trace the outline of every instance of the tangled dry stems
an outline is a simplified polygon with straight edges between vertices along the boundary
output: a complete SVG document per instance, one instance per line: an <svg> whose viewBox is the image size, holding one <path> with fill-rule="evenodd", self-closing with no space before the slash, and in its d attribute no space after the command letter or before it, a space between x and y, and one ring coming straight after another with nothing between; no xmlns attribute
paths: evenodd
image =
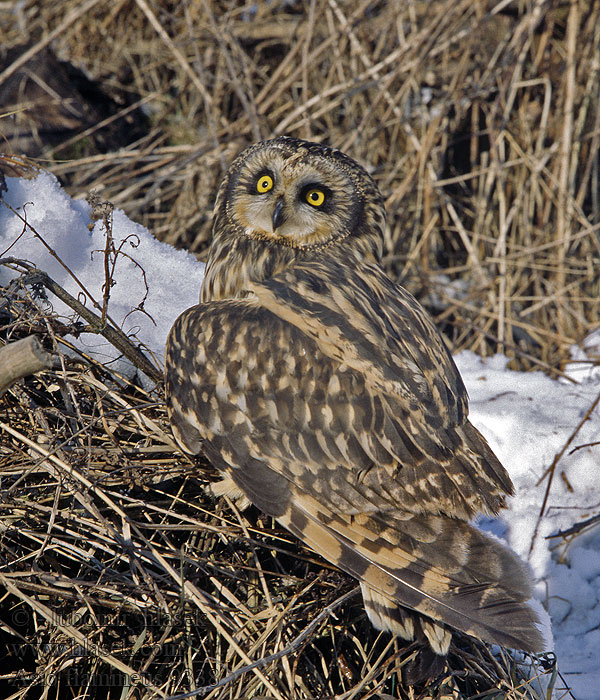
<svg viewBox="0 0 600 700"><path fill-rule="evenodd" d="M0 583L5 591L0 607L7 653L0 683L12 698L41 697L163 698L182 695L191 690L206 698L304 698L433 697L440 698L495 697L538 700L543 696L526 679L533 662L539 675L556 673L553 664L492 654L484 645L460 638L451 656L447 676L412 697L399 683L401 667L416 651L372 630L365 617L355 583L318 559L270 520L253 510L240 514L234 503L211 500L203 489L214 476L206 463L188 460L175 446L168 429L160 385L148 392L76 350L66 337L82 330L57 317L43 299L43 290L23 273L6 287L0 320L9 340L35 332L58 357L57 367L13 387L3 398L0 457L3 498L0 504Z"/></svg>
<svg viewBox="0 0 600 700"><path fill-rule="evenodd" d="M50 142L40 137L39 163L55 172L76 196L96 191L165 240L203 254L209 237L211 209L218 184L233 156L249 142L281 133L330 142L367 165L385 195L389 211L386 267L428 305L455 349L470 348L484 354L503 350L520 365L559 374L569 348L599 324L600 268L599 138L600 134L600 6L598 2L443 0L421 3L318 1L309 3L161 3L139 0L38 3L30 0L9 14L0 8L0 27L6 47L27 42L33 60L47 45L100 83L117 105L111 116L92 109L73 131ZM7 496L0 504L3 618L11 651L1 681L15 697L160 697L219 682L256 661L283 654L202 694L212 698L409 697L398 684L398 668L412 652L370 630L354 597L333 608L303 637L308 624L354 586L256 512L245 514L205 496L208 465L188 462L172 445L159 386L149 393L67 346L70 328L36 298L42 291L22 278L4 292L0 313L3 342L35 333L62 358L58 368L16 386L1 401L0 477ZM463 639L453 656L448 678L419 697L541 698L520 679L514 661ZM60 127L61 111L47 96L15 107L34 131L52 116ZM26 62L13 56L0 69L0 91Z"/></svg>

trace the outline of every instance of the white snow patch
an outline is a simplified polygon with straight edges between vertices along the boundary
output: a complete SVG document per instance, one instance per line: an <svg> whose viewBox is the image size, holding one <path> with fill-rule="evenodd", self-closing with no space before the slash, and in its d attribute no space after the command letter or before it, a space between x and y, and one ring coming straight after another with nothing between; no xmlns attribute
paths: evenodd
<svg viewBox="0 0 600 700"><path fill-rule="evenodd" d="M90 204L69 197L52 174L42 171L35 179L7 178L8 191L3 198L38 233L39 237L14 213L0 202L0 257L15 257L29 261L45 272L59 285L97 314L91 300L102 303L105 274L104 266L106 233L103 221L92 222ZM115 247L126 254L117 256L108 308L109 318L127 335L137 338L154 354L157 364L162 364L166 336L177 314L197 302L205 267L194 256L157 240L142 226L129 220L122 210L116 208L113 213L112 234ZM99 334L84 333L75 342L82 349L104 362L119 359L119 352ZM54 311L73 319L73 310L49 293ZM5 284L13 274L4 265L0 269L0 284ZM132 369L128 362L119 360L118 369L126 373ZM40 238L52 249L63 264L51 254ZM143 309L134 310L143 302Z"/></svg>
<svg viewBox="0 0 600 700"><path fill-rule="evenodd" d="M600 444L596 444L600 438L600 409L596 407L557 462L549 492L545 515L539 520L540 510L548 484L547 471L587 413L600 392L600 382L588 373L585 384L553 380L540 372L518 372L505 369L509 359L501 355L484 360L471 352L462 352L455 357L470 396L470 419L483 434L511 475L516 493L499 520L485 526L505 538L509 543L531 566L537 582L535 593L549 610L559 668L571 687L576 700L597 700L600 696L600 522L586 535L579 535L566 551L562 538L546 538L600 513ZM531 552L530 548L537 525L537 532Z"/></svg>
<svg viewBox="0 0 600 700"><path fill-rule="evenodd" d="M600 327L588 335L584 340L581 346L573 345L570 350L572 361L565 366L565 373L573 379L579 382L595 382L600 383Z"/></svg>

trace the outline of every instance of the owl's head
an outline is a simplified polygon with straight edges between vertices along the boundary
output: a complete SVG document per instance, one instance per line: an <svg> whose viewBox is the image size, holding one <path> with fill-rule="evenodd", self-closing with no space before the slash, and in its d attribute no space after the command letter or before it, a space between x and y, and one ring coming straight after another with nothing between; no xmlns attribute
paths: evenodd
<svg viewBox="0 0 600 700"><path fill-rule="evenodd" d="M232 164L219 192L216 205L214 234L225 225L233 228L237 235L300 251L313 252L346 239L351 248L366 258L377 260L381 258L385 217L382 198L373 180L359 164L336 149L290 137L281 137L253 145L240 154Z"/></svg>

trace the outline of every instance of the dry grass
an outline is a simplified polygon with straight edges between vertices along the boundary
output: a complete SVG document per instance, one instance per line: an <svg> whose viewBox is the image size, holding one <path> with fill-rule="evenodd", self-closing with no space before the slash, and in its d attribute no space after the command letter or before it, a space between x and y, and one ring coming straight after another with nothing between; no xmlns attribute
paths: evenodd
<svg viewBox="0 0 600 700"><path fill-rule="evenodd" d="M389 215L386 266L427 304L455 349L470 348L483 354L504 351L520 366L560 373L570 346L599 324L600 270L600 2L436 0L429 2L193 2L161 3L148 0L27 1L0 4L0 30L5 48L27 43L31 60L45 56L36 68L10 53L0 69L2 111L22 110L0 121L6 151L27 142L41 164L56 173L76 195L97 191L161 238L202 254L209 238L211 209L218 183L235 153L252 141L282 133L326 141L345 150L369 168L386 197ZM162 697L230 679L201 696L213 698L409 698L398 684L398 668L412 652L371 631L354 596L340 600L354 586L258 513L239 514L233 505L210 501L202 492L210 471L205 464L187 462L172 446L159 387L147 394L86 357L64 357L67 329L35 302L40 290L25 274L2 294L0 321L3 342L34 332L63 357L61 368L27 381L0 399L0 477L5 496L0 504L0 573L5 593L0 603L5 639L14 646L0 675L6 698ZM538 699L541 695L524 684L513 661L463 639L452 656L449 677L419 697ZM60 87L43 71L47 46L96 81L110 100L94 92L81 74L69 68ZM26 141L11 140L13 125L32 132ZM232 674L274 654L279 656L232 679ZM21 70L24 66L39 78L34 92ZM144 677L149 682L122 690L124 680Z"/></svg>
<svg viewBox="0 0 600 700"><path fill-rule="evenodd" d="M206 463L187 460L174 445L168 429L160 385L148 393L75 350L65 336L76 331L39 306L42 292L38 275L25 271L6 287L0 320L9 341L33 332L59 355L58 368L27 380L4 395L0 420L0 471L3 493L0 509L0 570L2 635L6 650L0 680L0 696L15 698L165 698L195 690L200 697L228 700L256 697L283 699L417 698L542 700L543 696L527 679L532 671L554 686L557 670L551 659L514 659L506 654L494 655L484 645L459 637L450 657L447 674L430 687L411 694L400 685L400 668L416 651L383 634L378 635L366 620L355 582L324 563L273 522L253 509L243 514L230 502L210 500L203 489L214 476Z"/></svg>
<svg viewBox="0 0 600 700"><path fill-rule="evenodd" d="M368 166L386 196L389 214L388 268L429 305L456 349L468 347L484 354L503 350L524 365L558 372L570 347L598 323L600 248L599 156L600 120L600 2L436 0L432 2L344 2L340 1L234 3L207 1L168 4L138 0L90 0L86 3L26 3L10 16L5 12L0 26L11 45L30 40L34 56L50 38L58 55L86 71L114 98L116 115L126 112L121 128L106 132L92 123L98 103L82 117L80 137L75 126L62 141L42 149L43 161L79 195L94 189L165 240L201 253L209 239L211 207L218 184L233 155L250 142L281 133L330 142ZM18 117L48 120L49 95ZM2 73L16 76L19 64L13 60ZM23 106L27 90L18 93Z"/></svg>

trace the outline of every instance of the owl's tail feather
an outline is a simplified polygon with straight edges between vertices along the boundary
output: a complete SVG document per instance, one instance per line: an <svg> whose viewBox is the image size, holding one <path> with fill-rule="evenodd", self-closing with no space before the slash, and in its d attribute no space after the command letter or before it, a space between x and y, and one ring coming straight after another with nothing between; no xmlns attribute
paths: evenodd
<svg viewBox="0 0 600 700"><path fill-rule="evenodd" d="M365 607L369 620L376 629L388 631L408 641L426 641L433 651L444 658L448 652L452 636L450 631L445 627L421 615L417 615L381 594L364 582L360 583Z"/></svg>
<svg viewBox="0 0 600 700"><path fill-rule="evenodd" d="M432 620L399 605L362 582L360 583L366 612L370 621L376 629L389 631L408 641L416 641L416 657L406 662L402 668L403 681L407 685L421 684L440 675L444 668L452 637L451 631Z"/></svg>
<svg viewBox="0 0 600 700"><path fill-rule="evenodd" d="M349 515L333 513L306 494L296 492L284 514L277 519L317 552L361 582L369 617L400 636L410 637L415 625L398 606L419 612L426 619L418 622L420 635L426 637L433 651L441 655L447 652L450 639L444 624L488 642L531 652L543 651L544 644L538 617L527 602L531 595L530 577L526 566L512 551L466 522L439 515L372 513Z"/></svg>

